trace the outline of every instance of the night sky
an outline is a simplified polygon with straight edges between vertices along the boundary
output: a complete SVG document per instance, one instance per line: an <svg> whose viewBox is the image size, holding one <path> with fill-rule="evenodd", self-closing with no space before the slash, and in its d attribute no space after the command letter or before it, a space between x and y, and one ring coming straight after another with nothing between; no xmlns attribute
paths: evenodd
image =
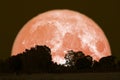
<svg viewBox="0 0 120 80"><path fill-rule="evenodd" d="M19 31L26 22L35 16L46 11L56 9L69 9L77 11L82 13L93 19L103 30L105 33L109 41L113 55L117 57L117 59L120 59L120 41L120 21L120 7L119 0L6 0L2 1L2 0L0 2L0 29L0 57L1 59L5 59L10 56L13 43L16 36Z"/></svg>

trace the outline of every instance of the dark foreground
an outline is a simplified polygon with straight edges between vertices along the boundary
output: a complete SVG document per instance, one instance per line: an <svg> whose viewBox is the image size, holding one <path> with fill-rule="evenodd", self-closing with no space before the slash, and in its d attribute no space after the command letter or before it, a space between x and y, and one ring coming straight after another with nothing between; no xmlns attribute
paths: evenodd
<svg viewBox="0 0 120 80"><path fill-rule="evenodd" d="M18 75L14 74L1 74L0 76L0 80L69 80L67 79L72 80L120 80L120 72L115 72L113 73L72 73L74 74L70 73L68 74L69 73L65 74L28 74L30 75L26 74L22 74Z"/></svg>

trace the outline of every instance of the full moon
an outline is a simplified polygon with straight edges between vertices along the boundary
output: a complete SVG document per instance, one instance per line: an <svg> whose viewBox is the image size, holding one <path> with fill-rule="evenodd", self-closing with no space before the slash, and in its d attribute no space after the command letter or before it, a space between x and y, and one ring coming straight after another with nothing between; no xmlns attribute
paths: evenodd
<svg viewBox="0 0 120 80"><path fill-rule="evenodd" d="M14 42L12 50L12 56L21 53L26 49L30 49L31 47L35 47L35 45L44 45L48 46L51 50L52 60L57 63L60 64L64 64L65 62L65 61L64 57L67 52L67 51L71 50L76 51L81 51L86 55L90 55L95 60L99 61L100 58L111 55L111 53L110 46L106 37L103 31L102 30L94 21L83 14L75 11L69 10L53 10L45 12L41 14L40 14L29 21L25 24L18 34Z"/></svg>

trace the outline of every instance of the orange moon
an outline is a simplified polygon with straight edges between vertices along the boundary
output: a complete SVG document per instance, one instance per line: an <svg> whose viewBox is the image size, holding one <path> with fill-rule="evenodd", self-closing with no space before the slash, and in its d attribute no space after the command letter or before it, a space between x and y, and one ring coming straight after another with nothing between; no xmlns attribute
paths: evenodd
<svg viewBox="0 0 120 80"><path fill-rule="evenodd" d="M23 52L26 49L30 49L30 48L35 46L36 45L46 45L51 49L52 59L53 61L58 63L59 64L64 64L65 62L65 61L64 57L68 50L81 51L87 55L89 55L93 57L93 59L98 61L100 58L111 55L111 53L110 46L106 37L104 33L100 27L91 19L86 16L85 15L75 11L69 10L51 10L53 11L48 11L41 14L40 14L29 21L25 24L18 34L14 42L11 55L16 55Z"/></svg>

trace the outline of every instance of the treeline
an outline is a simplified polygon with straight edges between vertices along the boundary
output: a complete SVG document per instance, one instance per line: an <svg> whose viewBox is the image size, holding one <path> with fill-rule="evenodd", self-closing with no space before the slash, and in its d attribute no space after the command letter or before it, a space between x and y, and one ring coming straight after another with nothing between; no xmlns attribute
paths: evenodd
<svg viewBox="0 0 120 80"><path fill-rule="evenodd" d="M12 56L5 60L0 60L0 73L65 73L88 72L116 72L120 71L120 61L116 61L116 58L114 56L110 56L104 57L99 60L99 62L96 61L90 56L89 55L85 56L83 52L79 51L77 52L71 51L73 50L68 51L68 52L65 56L66 63L63 65L57 65L59 64L55 63L52 61L51 52L50 48L46 47L48 46L39 46L37 45L36 47L29 49L31 50L26 49L25 52L19 54L15 56Z"/></svg>

